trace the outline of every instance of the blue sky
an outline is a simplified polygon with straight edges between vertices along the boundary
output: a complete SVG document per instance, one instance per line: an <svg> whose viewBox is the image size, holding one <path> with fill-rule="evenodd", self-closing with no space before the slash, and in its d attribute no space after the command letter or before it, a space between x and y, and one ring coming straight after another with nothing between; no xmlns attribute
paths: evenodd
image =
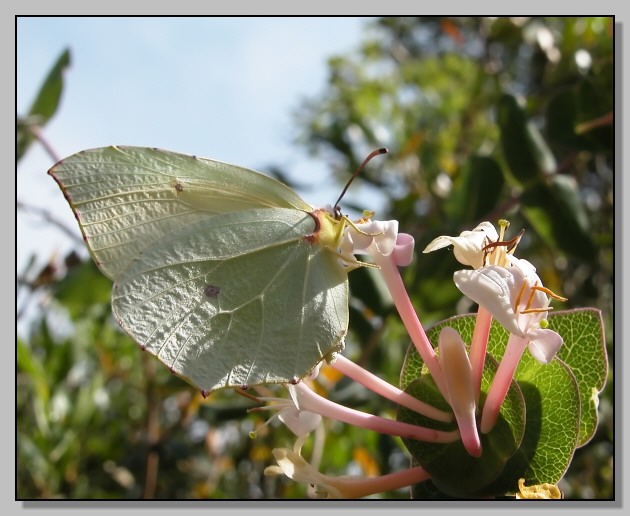
<svg viewBox="0 0 630 516"><path fill-rule="evenodd" d="M24 115L50 67L65 48L72 50L72 64L68 71L60 109L45 130L46 137L61 158L84 149L112 144L149 146L208 157L259 170L276 163L290 169L297 180L320 188L302 194L311 205L333 203L340 187L331 181L326 163L311 160L291 143L295 129L290 114L304 97L320 94L326 81L326 58L356 49L370 19L353 17L329 18L231 18L216 17L190 18L119 18L45 17L17 19L17 112ZM54 161L36 145L19 164L17 179L17 200L48 209L71 228L77 225L55 182L45 173ZM45 227L38 218L18 211L18 270L32 252L44 263L56 250L61 258L74 244L57 230Z"/></svg>

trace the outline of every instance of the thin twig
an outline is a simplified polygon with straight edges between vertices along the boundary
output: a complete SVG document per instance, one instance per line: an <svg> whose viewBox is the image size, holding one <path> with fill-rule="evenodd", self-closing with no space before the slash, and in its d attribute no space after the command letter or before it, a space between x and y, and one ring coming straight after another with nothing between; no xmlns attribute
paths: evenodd
<svg viewBox="0 0 630 516"><path fill-rule="evenodd" d="M82 238L76 234L76 232L67 226L48 211L48 210L34 206L28 205L21 201L17 201L16 206L18 208L39 216L43 219L61 230L75 242L78 243L83 244Z"/></svg>
<svg viewBox="0 0 630 516"><path fill-rule="evenodd" d="M53 148L43 134L40 127L34 124L29 126L29 130L33 135L40 143L44 148L55 164L61 160L60 157Z"/></svg>
<svg viewBox="0 0 630 516"><path fill-rule="evenodd" d="M147 409L147 416L146 420L147 428L147 440L148 448L146 460L146 472L143 499L152 499L155 497L158 474L159 462L159 447L160 441L159 414L159 400L156 392L155 381L155 360L146 352L143 356L146 376L146 388L145 386Z"/></svg>

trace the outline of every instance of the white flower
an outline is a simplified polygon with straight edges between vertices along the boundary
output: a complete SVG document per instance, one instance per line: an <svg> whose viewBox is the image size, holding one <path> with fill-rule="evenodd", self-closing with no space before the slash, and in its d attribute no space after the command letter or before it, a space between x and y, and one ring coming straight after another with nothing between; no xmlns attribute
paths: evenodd
<svg viewBox="0 0 630 516"><path fill-rule="evenodd" d="M342 256L351 256L355 254L372 254L377 253L384 256L388 256L395 250L398 232L398 220L382 221L373 221L368 219L355 223L348 224L341 241L339 250Z"/></svg>
<svg viewBox="0 0 630 516"><path fill-rule="evenodd" d="M321 415L301 408L299 403L298 396L295 386L291 385L286 385L291 398L267 397L259 397L257 400L274 403L253 410L277 410L277 413L264 423L263 427L266 426L276 417L283 423L298 437L305 436L315 429L320 423L322 418Z"/></svg>
<svg viewBox="0 0 630 516"><path fill-rule="evenodd" d="M316 468L306 461L300 454L299 446L296 445L296 449L292 450L287 448L276 448L271 451L278 465L265 467L264 474L268 476L283 474L294 481L309 484L315 488L315 492L318 497L335 498L343 498L342 494L336 487L332 485L335 479L319 472Z"/></svg>
<svg viewBox="0 0 630 516"><path fill-rule="evenodd" d="M428 253L452 245L455 257L462 264L471 266L476 269L481 268L484 264L485 253L484 248L487 244L495 242L499 240L499 236L495 228L490 222L484 221L472 230L463 231L458 237L453 237L444 235L436 238L426 246L422 253Z"/></svg>
<svg viewBox="0 0 630 516"><path fill-rule="evenodd" d="M546 327L546 319L550 301L548 294L557 299L565 300L543 287L534 267L529 262L510 257L511 266L507 267L491 265L475 270L462 270L454 273L454 281L461 292L475 302L487 309L499 323L503 325L509 332L528 339L528 347L533 356L542 363L550 363L563 341L561 336Z"/></svg>
<svg viewBox="0 0 630 516"><path fill-rule="evenodd" d="M414 239L411 235L404 233L399 233L397 237L395 250L391 253L397 266L406 266L410 264L413 259L415 242Z"/></svg>
<svg viewBox="0 0 630 516"><path fill-rule="evenodd" d="M305 483L310 485L316 497L357 499L386 491L398 489L425 481L429 478L429 474L420 466L382 476L365 478L348 476L334 477L321 473L301 456L300 452L304 439L300 437L294 445L294 449L280 448L273 449L272 453L278 465L274 466L268 466L263 473L268 476L283 474L295 481Z"/></svg>

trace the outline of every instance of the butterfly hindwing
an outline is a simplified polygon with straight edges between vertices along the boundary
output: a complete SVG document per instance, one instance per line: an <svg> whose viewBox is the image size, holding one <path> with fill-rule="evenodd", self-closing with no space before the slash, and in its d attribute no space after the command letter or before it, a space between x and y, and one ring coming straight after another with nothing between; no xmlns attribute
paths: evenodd
<svg viewBox="0 0 630 516"><path fill-rule="evenodd" d="M155 355L172 370L203 390L266 383L285 383L304 376L320 361L334 351L340 351L347 326L347 276L333 254L305 239L315 227L312 216L297 210L283 209L258 209L219 215L209 224L203 221L184 229L149 249L116 281L112 303L115 315L124 329L145 349Z"/></svg>

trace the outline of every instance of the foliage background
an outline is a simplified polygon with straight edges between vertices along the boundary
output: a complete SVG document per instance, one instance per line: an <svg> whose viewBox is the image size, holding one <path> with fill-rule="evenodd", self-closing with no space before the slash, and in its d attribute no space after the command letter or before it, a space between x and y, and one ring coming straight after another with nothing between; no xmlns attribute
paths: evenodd
<svg viewBox="0 0 630 516"><path fill-rule="evenodd" d="M570 299L562 308L596 307L603 311L610 365L609 381L600 401L601 423L592 441L578 451L560 486L567 498L609 498L613 496L613 404L614 126L614 26L612 18L430 18L384 18L369 22L360 50L330 57L328 83L322 95L302 100L295 108L296 143L327 163L342 184L372 148L387 146L391 154L373 161L360 179L386 197L385 209L377 217L399 219L401 228L416 238L417 259L404 272L405 283L424 324L472 310L452 283L452 273L459 268L449 252L422 255L422 248L438 234L455 235L482 220L510 219L512 236L525 227L518 254L535 264L545 285ZM16 497L20 499L60 498L109 499L150 498L173 499L301 498L307 495L305 487L261 472L272 462L271 448L292 445L293 439L283 427L265 428L252 440L247 433L264 421L263 415L245 412L252 402L227 391L205 398L146 355L117 328L109 309L110 284L91 263L72 253L41 268L35 259L18 272L17 319L31 302L40 306L28 337L17 340L17 442ZM409 341L379 282L367 269L350 274L353 298L347 356L396 384ZM320 470L330 474L384 474L407 466L408 456L399 439L328 422ZM17 118L17 159L44 141L46 123L56 112L63 89L63 74L71 53L61 55L29 112ZM319 386L328 398L376 414L394 417L394 406L367 395L362 389L324 369ZM266 171L284 178L291 176L277 164ZM382 494L386 498L409 498L408 490ZM370 207L345 205L349 211Z"/></svg>

